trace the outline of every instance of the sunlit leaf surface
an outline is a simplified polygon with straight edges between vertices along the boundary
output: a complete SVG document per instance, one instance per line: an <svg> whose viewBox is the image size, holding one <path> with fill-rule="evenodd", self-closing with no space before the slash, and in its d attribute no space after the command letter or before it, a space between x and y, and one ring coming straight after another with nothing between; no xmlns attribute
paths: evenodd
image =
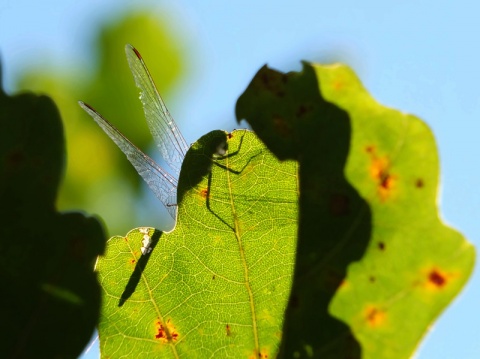
<svg viewBox="0 0 480 359"><path fill-rule="evenodd" d="M103 288L104 305L99 329L102 355L106 357L144 357L151 355L168 358L249 357L272 357L277 350L281 339L283 313L287 302L291 283L297 225L297 168L295 162L279 162L250 131L237 130L229 134L222 131L211 132L192 145L183 163L178 190L178 221L174 232L166 233L143 228L133 230L125 237L115 236L109 240L106 256L100 259L97 266Z"/></svg>

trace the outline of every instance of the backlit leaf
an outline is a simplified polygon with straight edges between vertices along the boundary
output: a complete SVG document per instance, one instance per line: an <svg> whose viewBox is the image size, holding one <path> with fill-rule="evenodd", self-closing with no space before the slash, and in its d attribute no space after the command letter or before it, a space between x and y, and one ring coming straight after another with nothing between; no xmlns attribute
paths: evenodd
<svg viewBox="0 0 480 359"><path fill-rule="evenodd" d="M304 63L303 72L283 74L265 67L260 70L237 103L237 119L246 119L258 135L279 158L299 160L300 199L299 208L299 233L294 282L285 320L281 355L285 357L354 358L407 358L411 355L429 326L464 285L472 270L474 259L474 248L456 231L444 225L439 218L436 200L438 189L438 157L433 135L426 125L416 117L382 106L372 99L349 68L341 65L322 66Z"/></svg>
<svg viewBox="0 0 480 359"><path fill-rule="evenodd" d="M281 337L283 313L287 302L291 284L297 223L297 169L295 161L280 163L250 131L239 130L228 134L222 131L211 132L192 145L183 163L178 188L178 222L174 232L166 233L145 228L135 229L125 237L117 236L109 240L106 256L99 259L97 266L104 292L104 305L99 329L102 356L115 357L123 355L133 358L151 355L159 358L258 357L271 357L277 352ZM146 244L151 248L152 252L142 255Z"/></svg>

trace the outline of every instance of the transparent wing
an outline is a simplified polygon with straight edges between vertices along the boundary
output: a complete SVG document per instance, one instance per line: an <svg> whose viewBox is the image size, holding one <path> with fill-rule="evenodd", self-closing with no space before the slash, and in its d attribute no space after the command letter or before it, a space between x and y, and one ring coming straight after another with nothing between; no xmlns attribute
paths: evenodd
<svg viewBox="0 0 480 359"><path fill-rule="evenodd" d="M126 45L125 49L128 62L134 78L137 87L141 90L140 97L144 110L146 119L148 126L164 160L165 160L171 169L173 174L178 178L183 160L188 149L188 145L179 130L157 90L153 80L139 52L132 45Z"/></svg>
<svg viewBox="0 0 480 359"><path fill-rule="evenodd" d="M116 144L125 155L154 193L159 200L163 203L174 220L176 219L177 205L176 207L177 180L153 161L150 157L145 154L133 144L116 128L91 107L87 104L80 101L79 104L95 121Z"/></svg>

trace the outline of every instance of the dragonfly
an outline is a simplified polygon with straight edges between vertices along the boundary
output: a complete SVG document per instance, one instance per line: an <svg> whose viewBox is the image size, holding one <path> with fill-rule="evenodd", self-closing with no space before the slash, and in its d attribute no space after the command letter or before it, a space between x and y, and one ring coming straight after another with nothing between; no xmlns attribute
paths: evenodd
<svg viewBox="0 0 480 359"><path fill-rule="evenodd" d="M178 180L181 166L189 146L183 137L160 95L156 87L153 79L140 53L132 46L127 44L125 48L127 60L137 86L140 90L140 99L142 103L148 127L159 150L162 157L171 171L167 171L137 147L114 126L104 118L91 106L79 100L79 104L115 143L125 155L156 196L163 204L172 218L176 221L177 213L177 205L176 207Z"/></svg>

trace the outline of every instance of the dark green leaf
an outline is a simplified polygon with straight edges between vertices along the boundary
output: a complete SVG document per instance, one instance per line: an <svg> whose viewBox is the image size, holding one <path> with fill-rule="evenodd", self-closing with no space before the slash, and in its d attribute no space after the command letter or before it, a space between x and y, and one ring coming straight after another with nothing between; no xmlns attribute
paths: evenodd
<svg viewBox="0 0 480 359"><path fill-rule="evenodd" d="M9 97L0 88L0 240L1 318L3 331L0 342L3 358L76 358L90 339L97 321L100 307L100 290L93 267L96 257L103 252L105 240L101 226L97 220L78 213L59 214L55 209L55 202L64 164L64 144L62 124L56 107L48 97L25 94Z"/></svg>

